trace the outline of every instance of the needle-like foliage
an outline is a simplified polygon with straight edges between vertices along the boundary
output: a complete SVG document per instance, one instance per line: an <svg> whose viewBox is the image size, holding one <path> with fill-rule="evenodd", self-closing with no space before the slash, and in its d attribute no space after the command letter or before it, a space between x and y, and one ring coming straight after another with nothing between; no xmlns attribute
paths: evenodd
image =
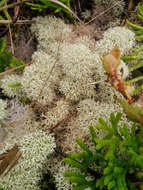
<svg viewBox="0 0 143 190"><path fill-rule="evenodd" d="M143 172L143 153L140 148L143 146L142 135L142 131L140 138L137 138L136 133L136 124L134 123L130 132L126 123L122 126L119 126L119 122L122 116L121 112L117 114L111 113L110 118L110 123L105 121L103 118L99 118L99 123L95 126L99 130L105 130L106 134L104 138L100 139L97 137L93 126L90 127L90 131L95 148L95 151L88 149L90 148L81 141L83 140L77 139L76 141L81 148L82 152L69 155L68 157L64 159L66 163L73 167L77 168L80 172L74 172L68 171L64 173L64 176L69 178L69 181L76 184L72 190L83 190L87 188L94 190L104 189L111 190L125 190L132 189L136 190L139 188L135 186L139 180L136 173Z"/></svg>
<svg viewBox="0 0 143 190"><path fill-rule="evenodd" d="M11 68L15 68L15 67L24 65L24 62L23 61L19 61L15 56L13 56L11 52L7 51L6 50L6 40L2 38L0 38L0 72L4 72L6 69L6 68L10 67ZM23 70L23 68L18 69L21 70Z"/></svg>
<svg viewBox="0 0 143 190"><path fill-rule="evenodd" d="M72 13L68 10L62 6L59 5L56 1L42 0L38 0L38 2L36 3L29 3L29 2L26 4L30 5L33 10L37 10L41 12L42 10L43 12L43 10L48 8L49 9L55 10L55 13L62 11L64 12L71 17L72 17ZM72 0L60 0L59 2L63 4L64 5L65 5L70 8L70 1Z"/></svg>
<svg viewBox="0 0 143 190"><path fill-rule="evenodd" d="M132 50L132 54L128 56L122 56L121 59L126 62L129 66L129 71L132 72L143 67L143 45L141 45L141 43L137 43L140 45L138 45L134 48L130 49ZM135 39L139 42L142 40L143 40L143 27L132 23L128 20L127 19L127 23L131 29L132 29L135 34ZM138 12L137 16L142 20L143 20L143 4L139 3L138 6ZM129 83L135 83L143 79L143 76L138 77L134 78L131 80L127 82ZM139 85L141 86L137 86L139 87L135 89L134 94L136 94L142 90L143 89L143 85ZM131 64L134 63L131 67L130 64Z"/></svg>

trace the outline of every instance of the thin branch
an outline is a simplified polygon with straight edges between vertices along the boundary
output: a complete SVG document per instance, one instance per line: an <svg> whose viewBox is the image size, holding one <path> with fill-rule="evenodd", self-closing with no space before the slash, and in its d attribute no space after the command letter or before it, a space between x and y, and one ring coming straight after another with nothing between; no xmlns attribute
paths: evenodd
<svg viewBox="0 0 143 190"><path fill-rule="evenodd" d="M44 84L39 94L40 97L42 93L44 88L45 88L46 85L54 69L56 65L59 60L59 58L60 52L59 54L60 50L60 45L61 45L59 42L58 47L56 58L54 63L51 69L47 78L45 79ZM62 34L61 33L61 35L62 35Z"/></svg>
<svg viewBox="0 0 143 190"><path fill-rule="evenodd" d="M87 25L92 22L99 17L109 11L113 8L118 5L118 6L122 6L118 3L116 3L116 4L102 12L98 15L89 21L84 24Z"/></svg>
<svg viewBox="0 0 143 190"><path fill-rule="evenodd" d="M94 85L105 82L105 80L101 80L96 82L90 83L88 83L84 85L85 84L81 85L85 87L86 86Z"/></svg>
<svg viewBox="0 0 143 190"><path fill-rule="evenodd" d="M18 17L20 8L20 6L17 6L14 10L14 17L12 18L12 22L13 24L17 22ZM10 32L10 25L9 23L9 27L4 30L0 35L0 37L1 37L5 36L8 32L9 30ZM20 0L17 0L17 2L20 2ZM6 6L7 8L7 3ZM6 7L5 9L7 9Z"/></svg>
<svg viewBox="0 0 143 190"><path fill-rule="evenodd" d="M28 24L35 23L35 20L17 20L17 22L15 23L12 22L14 21L10 20L0 20L0 25L6 24Z"/></svg>
<svg viewBox="0 0 143 190"><path fill-rule="evenodd" d="M20 68L25 67L33 63L31 63L30 61L30 63L21 65L14 68L12 68L3 72L0 73L0 76L2 76L9 73L14 71Z"/></svg>
<svg viewBox="0 0 143 190"><path fill-rule="evenodd" d="M57 4L69 11L71 14L72 12L73 17L74 17L81 23L83 23L78 17L71 9L61 2L60 2L57 0L46 0L51 2ZM31 0L22 0L19 2L13 3L9 5L3 6L5 7L0 8L0 12L1 11L7 8L7 9L13 7L22 3L30 1Z"/></svg>
<svg viewBox="0 0 143 190"><path fill-rule="evenodd" d="M75 111L71 112L73 113L68 114L65 118L60 121L55 125L48 129L50 132L54 132L52 131L61 124L65 122L65 121L69 121L73 116L77 114L77 112Z"/></svg>
<svg viewBox="0 0 143 190"><path fill-rule="evenodd" d="M20 2L16 2L2 7L1 9L0 7L0 11L3 11L5 9L11 8L25 2L29 1L31 0L21 0Z"/></svg>
<svg viewBox="0 0 143 190"><path fill-rule="evenodd" d="M9 32L10 39L11 47L11 51L14 56L14 49L12 37L11 29L10 24L8 24Z"/></svg>

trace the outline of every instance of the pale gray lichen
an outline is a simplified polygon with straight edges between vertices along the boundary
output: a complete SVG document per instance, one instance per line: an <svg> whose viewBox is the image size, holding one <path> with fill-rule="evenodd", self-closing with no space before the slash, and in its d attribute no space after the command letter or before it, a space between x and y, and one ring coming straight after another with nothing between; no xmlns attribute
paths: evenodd
<svg viewBox="0 0 143 190"><path fill-rule="evenodd" d="M128 53L131 48L135 45L135 37L134 39L135 34L130 30L125 27L116 27L112 28L109 28L106 32L105 30L103 39L97 42L95 51L102 55L105 54L109 53L115 46L118 46L121 52L121 55L124 55Z"/></svg>
<svg viewBox="0 0 143 190"><path fill-rule="evenodd" d="M3 93L9 97L18 97L20 98L24 96L24 92L22 91L21 82L21 77L20 75L12 74L10 75L5 75L1 80L1 86ZM11 85L15 85L15 86L11 87ZM20 85L16 86L18 84Z"/></svg>
<svg viewBox="0 0 143 190"><path fill-rule="evenodd" d="M90 83L94 83L94 82L93 78L89 77L82 78L78 80L76 80L73 78L68 77L64 77L60 82L59 87L60 91L67 97L65 98L75 101L80 100L84 98L89 98L94 97L96 93L95 86ZM84 81L81 80L83 79Z"/></svg>
<svg viewBox="0 0 143 190"><path fill-rule="evenodd" d="M84 36L80 36L76 39L76 43L81 44L82 44L87 47L92 51L95 51L96 44L95 41L88 36L86 35L82 35Z"/></svg>
<svg viewBox="0 0 143 190"><path fill-rule="evenodd" d="M64 45L66 46L61 47L63 48L62 49L60 56L59 63L63 66L63 70L65 74L69 77L71 77L75 79L80 79L85 78L91 76L92 76L93 72L94 67L95 69L94 61L95 63L95 58L93 53L90 50L90 49L83 44L79 43L73 44L68 44L68 43Z"/></svg>
<svg viewBox="0 0 143 190"><path fill-rule="evenodd" d="M30 105L25 105L20 102L16 99L14 99L9 102L9 103L7 119L5 122L6 127L5 128L7 134L5 139L3 142L3 144L0 144L0 146L4 146L4 143L8 142L12 142L14 139L19 140L25 135L35 131L39 127L39 123L36 121L34 112L33 111L29 106Z"/></svg>
<svg viewBox="0 0 143 190"><path fill-rule="evenodd" d="M36 24L33 24L31 28L32 32L34 32L37 38L38 42L38 47L39 49L43 49L47 50L48 46L53 43L56 42L61 42L68 41L72 31L70 26L64 23L64 21L62 19L50 16L46 16L44 17L37 17L36 20Z"/></svg>
<svg viewBox="0 0 143 190"><path fill-rule="evenodd" d="M19 160L17 165L9 171L7 175L0 178L0 186L8 190L22 190L27 189L27 190L31 189L36 190L40 190L39 181L41 180L42 176L43 169L42 168L43 164L46 160L48 155L52 154L54 152L54 148L56 147L55 143L54 138L51 134L46 133L42 131L38 131L25 136L24 136L20 142L19 147L20 151L22 152L22 156ZM1 153L5 152L7 149L11 148L14 144L14 142L12 146L12 144L8 144L6 145L4 150L1 151Z"/></svg>
<svg viewBox="0 0 143 190"><path fill-rule="evenodd" d="M4 121L7 117L7 113L8 114L6 109L7 107L7 102L1 99L0 100L0 121Z"/></svg>
<svg viewBox="0 0 143 190"><path fill-rule="evenodd" d="M77 100L81 98L93 97L96 92L94 88L95 88L94 85L89 84L94 82L93 74L98 71L97 70L96 59L97 57L92 53L88 47L87 47L82 43L78 43L76 44L65 44L62 49L60 57L59 62L62 65L63 73L65 73L65 77L60 81L59 88L66 96L73 100Z"/></svg>
<svg viewBox="0 0 143 190"><path fill-rule="evenodd" d="M34 53L33 58L34 63L29 66L26 67L23 74L22 81L21 79L22 86L25 92L27 97L31 100L41 104L43 105L47 105L49 103L53 100L55 96L55 92L54 91L58 82L59 77L60 73L60 69L54 66L54 65L56 61L55 59L46 53L42 51L39 51ZM51 73L52 71L52 75Z"/></svg>

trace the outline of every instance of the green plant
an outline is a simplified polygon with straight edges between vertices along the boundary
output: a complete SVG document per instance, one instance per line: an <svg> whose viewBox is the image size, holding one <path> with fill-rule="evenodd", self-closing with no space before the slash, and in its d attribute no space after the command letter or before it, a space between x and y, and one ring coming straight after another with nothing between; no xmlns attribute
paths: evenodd
<svg viewBox="0 0 143 190"><path fill-rule="evenodd" d="M11 68L16 68L16 67L24 65L24 62L23 61L19 61L15 56L13 56L11 52L7 51L6 50L6 40L5 40L2 38L0 38L0 72L4 72L6 69L6 68L10 67ZM23 68L19 68L19 70L23 71Z"/></svg>
<svg viewBox="0 0 143 190"><path fill-rule="evenodd" d="M0 18L0 20L5 20L6 17L7 20L11 20L11 17L7 10L8 9L5 9L2 11L3 15L1 13ZM0 4L0 8L1 8L7 4L8 0L1 0Z"/></svg>
<svg viewBox="0 0 143 190"><path fill-rule="evenodd" d="M137 47L130 49L132 50L132 54L128 56L122 56L121 59L129 65L129 71L132 72L142 67L143 67L143 61L142 63L143 59L143 45L140 45L136 46ZM129 27L131 27L135 34L135 39L139 41L142 40L143 40L143 27L132 23L128 20L126 21ZM143 20L143 6L140 2L138 5L138 12L137 16L142 20ZM143 76L138 77L131 79L133 80L127 81L127 82L131 84L131 83L135 83L143 79ZM143 89L143 85L138 86L133 93L136 95L137 93ZM135 62L134 66L130 66L130 64L133 62Z"/></svg>
<svg viewBox="0 0 143 190"><path fill-rule="evenodd" d="M6 190L4 188L0 187L0 190Z"/></svg>
<svg viewBox="0 0 143 190"><path fill-rule="evenodd" d="M70 8L70 1L72 0L61 0L58 2L62 3L61 6L57 1L45 0L38 0L38 2L36 3L29 3L28 1L27 5L30 5L33 10L37 10L41 12L42 10L43 12L43 10L48 8L49 9L55 10L55 13L62 11L66 13L67 14L72 18L72 14L70 10L66 9L69 8ZM63 3L63 5L67 6L67 8L63 6L62 5Z"/></svg>
<svg viewBox="0 0 143 190"><path fill-rule="evenodd" d="M118 113L115 117L114 113L111 113L110 118L110 124L102 118L99 119L99 123L95 126L99 130L106 130L106 135L103 139L99 139L96 135L95 130L94 132L94 127L90 127L90 131L95 148L96 152L89 149L89 147L84 144L79 138L76 141L83 151L80 153L75 153L70 155L64 159L66 163L73 167L77 168L80 172L66 171L64 174L65 177L68 177L70 182L76 184L73 190L83 190L87 188L93 190L97 189L97 190L101 189L114 190L137 190L136 183L142 180L142 176L140 180L139 178L143 171L143 153L142 149L143 143L142 136L143 138L143 131L140 132L140 138L137 137L136 132L136 126L135 122L132 126L131 132L129 132L128 127L126 123L122 126L118 125L121 118L122 114Z"/></svg>

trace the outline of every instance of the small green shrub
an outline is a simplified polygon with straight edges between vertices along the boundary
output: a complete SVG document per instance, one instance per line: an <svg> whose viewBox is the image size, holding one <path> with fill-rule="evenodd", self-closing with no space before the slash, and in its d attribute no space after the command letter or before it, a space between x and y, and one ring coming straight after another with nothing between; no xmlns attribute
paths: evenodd
<svg viewBox="0 0 143 190"><path fill-rule="evenodd" d="M6 20L4 19L11 20L11 17L7 10L8 9L4 9L2 12L2 14L0 16L0 20ZM9 0L1 0L0 3L0 8L1 8L6 5L6 2L7 4Z"/></svg>
<svg viewBox="0 0 143 190"><path fill-rule="evenodd" d="M94 190L104 189L111 190L135 190L139 189L135 186L136 182L141 181L143 177L139 178L140 174L143 174L143 148L143 139L142 141L143 133L141 130L140 134L140 138L137 137L136 132L136 124L134 123L130 133L126 123L122 126L118 125L122 115L123 114L119 113L115 116L114 113L111 113L110 118L110 124L102 118L99 119L99 123L95 126L99 130L106 130L106 135L103 139L99 139L96 135L95 130L94 132L94 127L90 127L90 131L95 148L96 151L93 151L79 139L75 140L81 148L83 152L79 153L75 153L70 155L64 159L66 163L73 167L78 169L79 172L66 171L63 176L68 177L70 182L76 184L73 190L83 190L87 188Z"/></svg>
<svg viewBox="0 0 143 190"><path fill-rule="evenodd" d="M131 55L127 56L122 56L121 59L129 65L129 70L131 72L132 72L142 67L143 67L143 45L137 45L136 47L131 49L132 51ZM132 23L128 20L127 21L128 26L132 29L135 34L135 39L139 41L143 40L143 27ZM138 5L138 12L137 16L142 20L143 20L143 6L140 2ZM141 76L139 77L134 78L131 80L127 82L129 83L134 83L139 81L143 79L143 76ZM136 94L143 89L143 85L140 85L139 87L135 89L134 94ZM133 61L134 62L136 63L132 66L130 66L130 65Z"/></svg>
<svg viewBox="0 0 143 190"><path fill-rule="evenodd" d="M6 69L6 68L10 67L11 68L15 68L19 66L24 65L24 62L23 61L19 61L15 56L13 56L11 52L7 51L6 51L5 47L6 49L6 40L5 40L1 38L0 39L0 72L4 72ZM22 71L23 71L23 67L21 68L18 69Z"/></svg>

